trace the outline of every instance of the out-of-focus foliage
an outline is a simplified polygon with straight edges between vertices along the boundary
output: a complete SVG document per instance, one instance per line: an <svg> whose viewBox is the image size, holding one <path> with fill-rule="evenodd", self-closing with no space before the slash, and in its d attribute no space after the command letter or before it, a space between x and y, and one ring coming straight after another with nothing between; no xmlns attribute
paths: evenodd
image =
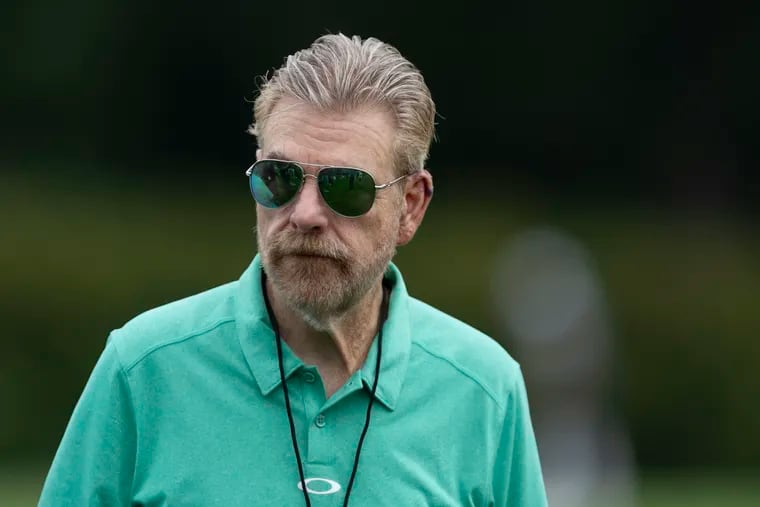
<svg viewBox="0 0 760 507"><path fill-rule="evenodd" d="M760 378L755 374L760 322L755 309L760 277L760 244L749 226L712 217L683 216L667 211L599 208L591 204L581 207L558 203L541 207L538 197L492 191L480 198L443 192L436 196L425 223L412 243L401 249L397 259L413 294L498 337L520 360L519 352L495 323L488 289L496 252L514 233L528 226L549 223L574 232L596 257L613 312L615 333L622 360L618 404L625 412L641 466L690 465L750 465L760 460L760 442L754 430L760 426ZM3 281L0 303L4 353L0 359L0 394L5 413L0 422L0 454L49 453L53 450L108 332L143 310L236 278L255 252L253 207L243 176L234 170L215 184L191 177L166 186L147 177L121 178L121 185L92 183L61 167L60 178L21 178L18 173L1 178L0 213L9 219L0 256Z"/></svg>

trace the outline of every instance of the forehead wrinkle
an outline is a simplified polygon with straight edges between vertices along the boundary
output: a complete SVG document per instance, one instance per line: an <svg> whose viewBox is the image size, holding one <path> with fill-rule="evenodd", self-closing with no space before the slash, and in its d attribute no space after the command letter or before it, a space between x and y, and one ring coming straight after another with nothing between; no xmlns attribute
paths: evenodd
<svg viewBox="0 0 760 507"><path fill-rule="evenodd" d="M305 105L298 107L286 105L283 110L278 111L279 107L275 108L266 128L265 143L269 145L265 152L278 152L298 161L316 164L336 164L353 166L358 165L356 160L345 159L334 151L337 146L347 146L349 154L352 149L359 149L384 165L390 165L392 155L389 151L393 145L393 134L389 135L382 126L375 123L377 118L386 120L391 128L390 118L386 118L383 111L378 109L359 110L346 114L331 114L319 112ZM284 147L283 140L293 139L296 137L301 138L294 143L298 145L305 143L309 145L305 151L324 153L326 159L314 160L312 155L305 160L296 158L302 152L299 145L299 153L292 153Z"/></svg>
<svg viewBox="0 0 760 507"><path fill-rule="evenodd" d="M299 124L308 126L309 128L298 130L298 134L318 147L322 146L330 148L334 144L351 144L355 146L357 139L353 137L357 131L356 126L361 125L362 134L370 134L370 140L365 137L360 138L362 148L370 150L375 157L384 158L385 154L377 147L383 144L384 136L374 128L361 122L349 121L349 124L331 121L327 124L317 119L309 119L296 120ZM292 123L286 119L280 125L284 131L292 131L288 126Z"/></svg>

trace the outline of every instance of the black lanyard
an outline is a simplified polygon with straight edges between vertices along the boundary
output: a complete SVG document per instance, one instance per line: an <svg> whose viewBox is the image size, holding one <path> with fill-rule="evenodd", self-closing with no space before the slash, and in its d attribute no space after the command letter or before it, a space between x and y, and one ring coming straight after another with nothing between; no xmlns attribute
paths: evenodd
<svg viewBox="0 0 760 507"><path fill-rule="evenodd" d="M387 317L390 286L383 279L383 297L380 311L378 317L378 345L375 376L367 409L365 423L359 439L354 459L351 475L346 490L343 506L347 507L358 467L361 450L370 424L371 414L379 379L381 363L383 330L383 325ZM283 364L282 341L279 331L279 327L271 307L266 290L266 275L262 269L262 289L267 310L276 338L280 378L283 389L293 448L295 453L303 493L306 506L311 507L308 489L305 479L302 460L300 454L297 441L294 421L290 404L288 388L286 382Z"/></svg>

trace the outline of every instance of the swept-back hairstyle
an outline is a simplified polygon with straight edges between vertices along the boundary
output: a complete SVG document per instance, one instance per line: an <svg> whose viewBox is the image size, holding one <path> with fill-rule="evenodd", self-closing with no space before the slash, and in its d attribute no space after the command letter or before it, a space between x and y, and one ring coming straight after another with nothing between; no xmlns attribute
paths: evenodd
<svg viewBox="0 0 760 507"><path fill-rule="evenodd" d="M260 92L254 103L254 121L248 132L257 137L258 144L262 146L267 121L276 105L283 97L291 97L324 112L348 113L368 106L380 108L390 112L395 122L396 136L393 149L395 169L398 174L404 174L424 168L434 134L435 106L421 72L394 47L375 38L348 37L340 33L320 36L308 47L287 57L284 64L272 74L271 78L263 77Z"/></svg>

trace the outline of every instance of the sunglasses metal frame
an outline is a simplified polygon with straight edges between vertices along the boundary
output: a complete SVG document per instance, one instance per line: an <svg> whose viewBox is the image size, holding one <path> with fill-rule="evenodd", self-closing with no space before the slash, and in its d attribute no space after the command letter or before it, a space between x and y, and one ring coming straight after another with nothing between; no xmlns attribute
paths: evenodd
<svg viewBox="0 0 760 507"><path fill-rule="evenodd" d="M374 175L366 170L355 167L331 164L315 164L296 161L277 159L258 159L245 171L245 175L250 178L252 174L253 168L258 163L267 161L294 164L302 170L303 177L299 188L289 200L281 205L271 209L278 209L286 206L291 203L303 188L307 177L313 178L318 181L318 176L323 170L332 168L356 170L369 175L373 182L374 190L381 190L390 187L414 173L407 173L383 184L377 185ZM369 212L374 204L375 199L374 195L372 204L368 210L361 214L353 216L349 215L344 215L340 213L327 203L322 193L321 189L319 189L319 194L326 206L337 215L347 218L357 218ZM310 166L318 168L317 174L308 173L303 166Z"/></svg>

